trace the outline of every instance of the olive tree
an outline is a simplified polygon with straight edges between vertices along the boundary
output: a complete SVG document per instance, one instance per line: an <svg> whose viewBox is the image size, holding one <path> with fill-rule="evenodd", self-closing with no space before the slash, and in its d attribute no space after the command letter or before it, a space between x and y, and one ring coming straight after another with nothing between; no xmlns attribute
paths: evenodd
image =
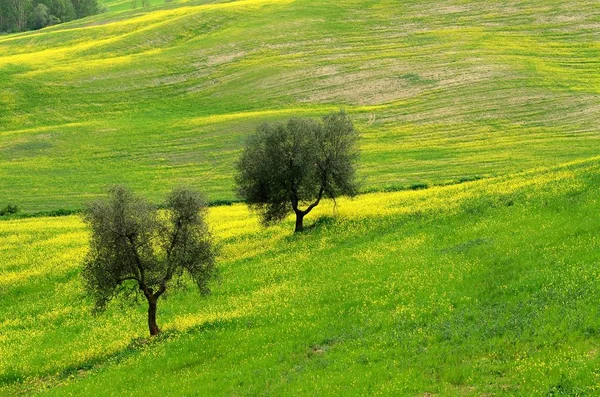
<svg viewBox="0 0 600 397"><path fill-rule="evenodd" d="M254 134L249 137L237 165L236 183L239 196L245 200L250 207L258 211L264 224L271 224L281 220L291 213L296 215L295 233L302 231L304 217L319 204L323 197L334 199L342 195L354 196L359 188L356 179L356 164L359 152L357 142L359 136L347 114L342 111L330 114L317 121L311 119L293 118L284 123L266 123L259 126Z"/></svg>
<svg viewBox="0 0 600 397"><path fill-rule="evenodd" d="M116 186L109 189L108 198L89 205L85 213L84 219L91 229L90 249L84 262L83 273L86 290L95 302L95 311L103 311L110 300L118 296L127 297L132 292L143 296L148 302L148 323L150 334L155 335L160 332L156 322L157 301L169 289L184 285L184 277L188 275L203 295L209 292L208 283L215 273L215 253L212 239L205 220L205 204L198 193L182 188L173 190L166 200L164 211L158 211L142 198L135 195L128 189L122 186Z"/></svg>

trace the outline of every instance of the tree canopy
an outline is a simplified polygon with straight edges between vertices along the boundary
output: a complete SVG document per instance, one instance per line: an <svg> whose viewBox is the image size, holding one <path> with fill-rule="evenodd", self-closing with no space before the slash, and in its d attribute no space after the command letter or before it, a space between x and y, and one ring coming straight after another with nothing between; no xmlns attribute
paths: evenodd
<svg viewBox="0 0 600 397"><path fill-rule="evenodd" d="M327 115L319 121L309 119L293 118L284 123L265 123L258 127L255 133L248 138L243 152L237 164L236 180L238 193L249 205L260 213L263 223L268 224L282 220L292 212L296 215L296 232L303 230L303 218L318 205L324 196L333 199L342 195L354 196L358 190L356 174L356 164L359 153L357 144L359 136L347 114L341 111Z"/></svg>
<svg viewBox="0 0 600 397"><path fill-rule="evenodd" d="M62 22L66 22L91 15L96 14L101 10L97 0L0 0L0 32L17 32L34 29L39 29Z"/></svg>
<svg viewBox="0 0 600 397"><path fill-rule="evenodd" d="M183 285L183 278L188 275L203 295L209 292L208 283L215 273L215 253L212 239L205 220L205 205L198 193L183 188L174 190L167 198L164 211L158 211L142 198L135 195L128 189L122 186L111 187L107 199L95 202L87 208L84 219L91 229L90 249L84 263L83 275L87 292L93 298L96 311L102 311L110 300L117 296L133 292L143 295L149 303L148 323L151 336L160 332L156 322L157 299L169 289Z"/></svg>

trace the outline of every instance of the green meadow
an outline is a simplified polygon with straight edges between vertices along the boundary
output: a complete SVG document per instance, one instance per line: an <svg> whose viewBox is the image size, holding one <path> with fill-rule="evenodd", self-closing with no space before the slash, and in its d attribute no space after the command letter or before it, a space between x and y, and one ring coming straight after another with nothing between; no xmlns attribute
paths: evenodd
<svg viewBox="0 0 600 397"><path fill-rule="evenodd" d="M351 114L363 135L360 167L364 191L406 188L414 184L441 184L474 177L493 176L594 156L600 144L598 133L600 78L600 22L595 1L435 1L376 1L243 0L227 2L174 2L133 9L114 3L115 11L37 31L0 37L0 204L15 203L27 212L77 208L115 181L125 183L155 198L177 183L189 184L205 191L213 201L235 199L231 169L246 135L262 122L296 115L317 116L342 107Z"/></svg>
<svg viewBox="0 0 600 397"><path fill-rule="evenodd" d="M596 395L600 390L600 308L600 236L600 217L590 215L600 212L600 159L507 177L418 191L371 194L340 202L336 218L329 202L313 215L316 225L304 234L292 235L293 219L271 229L263 229L242 204L212 208L209 218L220 247L221 276L209 297L203 299L193 290L173 294L159 304L159 323L163 328L163 335L148 341L144 305L124 306L116 302L103 315L95 318L90 315L91 302L84 297L79 271L87 242L87 232L79 217L38 218L0 222L0 252L2 256L0 319L0 392L6 394L43 392L52 395L357 395Z"/></svg>
<svg viewBox="0 0 600 397"><path fill-rule="evenodd" d="M592 396L600 394L600 18L596 1L439 0L373 1L262 0L150 2L150 6L116 0L105 2L107 13L35 31L0 36L0 208L13 203L26 213L79 209L102 194L109 184L125 183L157 204L174 185L189 185L206 193L213 205L207 215L218 249L219 276L207 297L201 297L188 281L183 290L170 292L158 304L159 336L148 338L145 303L112 302L105 313L93 317L80 273L90 234L80 216L0 218L0 395L97 395L358 396ZM294 235L292 218L265 229L243 203L235 203L233 169L246 137L261 123L297 116L316 117L344 108L361 133L359 171L362 193L355 198L323 203L306 217L307 231Z"/></svg>

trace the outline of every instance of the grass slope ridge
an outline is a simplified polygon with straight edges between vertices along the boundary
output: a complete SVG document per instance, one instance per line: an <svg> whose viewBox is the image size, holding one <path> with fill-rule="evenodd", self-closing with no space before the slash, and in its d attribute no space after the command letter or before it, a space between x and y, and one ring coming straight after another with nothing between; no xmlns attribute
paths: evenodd
<svg viewBox="0 0 600 397"><path fill-rule="evenodd" d="M0 37L0 205L17 204L26 212L80 208L82 203L99 194L108 183L127 183L154 198L168 190L173 180L206 190L212 200L232 200L232 166L245 136L260 122L297 115L318 116L344 106L363 133L361 170L367 191L423 183L437 184L472 176L491 176L595 156L599 143L600 25L595 1L436 1L384 1L242 0L231 2L194 1L153 6L149 9L119 10L38 31Z"/></svg>
<svg viewBox="0 0 600 397"><path fill-rule="evenodd" d="M0 253L4 259L0 281L0 381L2 393L43 392L52 395L129 394L276 395L424 395L526 395L595 394L599 393L600 293L600 218L589 216L600 211L600 160L596 158L549 169L541 169L512 176L426 190L366 195L340 202L334 218L329 204L318 208L315 227L302 235L291 235L292 219L277 227L262 230L243 205L210 208L210 220L222 249L222 278L208 299L201 299L192 291L172 295L159 309L159 321L166 334L150 343L137 336L146 336L143 307L112 307L101 318L90 318L77 273L88 236L78 217L0 221Z"/></svg>

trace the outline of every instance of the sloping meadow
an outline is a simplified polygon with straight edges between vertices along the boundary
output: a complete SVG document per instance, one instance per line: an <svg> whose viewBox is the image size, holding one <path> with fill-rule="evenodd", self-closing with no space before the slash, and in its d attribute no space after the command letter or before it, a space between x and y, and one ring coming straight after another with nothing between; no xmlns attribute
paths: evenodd
<svg viewBox="0 0 600 397"><path fill-rule="evenodd" d="M315 395L415 394L466 395L536 395L549 393L596 394L600 383L599 363L600 323L600 217L600 160L593 159L549 169L541 169L516 175L418 191L369 194L322 205L306 222L315 224L305 233L294 236L292 220L265 230L243 204L210 208L210 221L220 249L220 278L212 284L212 294L203 299L193 290L175 292L159 305L158 320L164 334L150 340L146 337L145 306L112 304L106 313L92 318L90 303L83 293L79 272L89 234L78 216L0 221L0 393L45 392L56 395L83 394Z"/></svg>
<svg viewBox="0 0 600 397"><path fill-rule="evenodd" d="M259 123L297 116L317 117L344 107L362 134L360 172L365 178L365 191L404 187L414 184L436 184L479 176L495 176L597 155L600 81L600 33L596 0L464 1L359 1L269 0L152 2L152 7L126 10L126 4L109 3L123 9L37 31L0 37L0 176L4 182L0 194L0 206L15 204L27 212L77 208L112 183L125 183L155 199L167 192L173 180L200 188L214 200L234 200L232 170L245 138Z"/></svg>

